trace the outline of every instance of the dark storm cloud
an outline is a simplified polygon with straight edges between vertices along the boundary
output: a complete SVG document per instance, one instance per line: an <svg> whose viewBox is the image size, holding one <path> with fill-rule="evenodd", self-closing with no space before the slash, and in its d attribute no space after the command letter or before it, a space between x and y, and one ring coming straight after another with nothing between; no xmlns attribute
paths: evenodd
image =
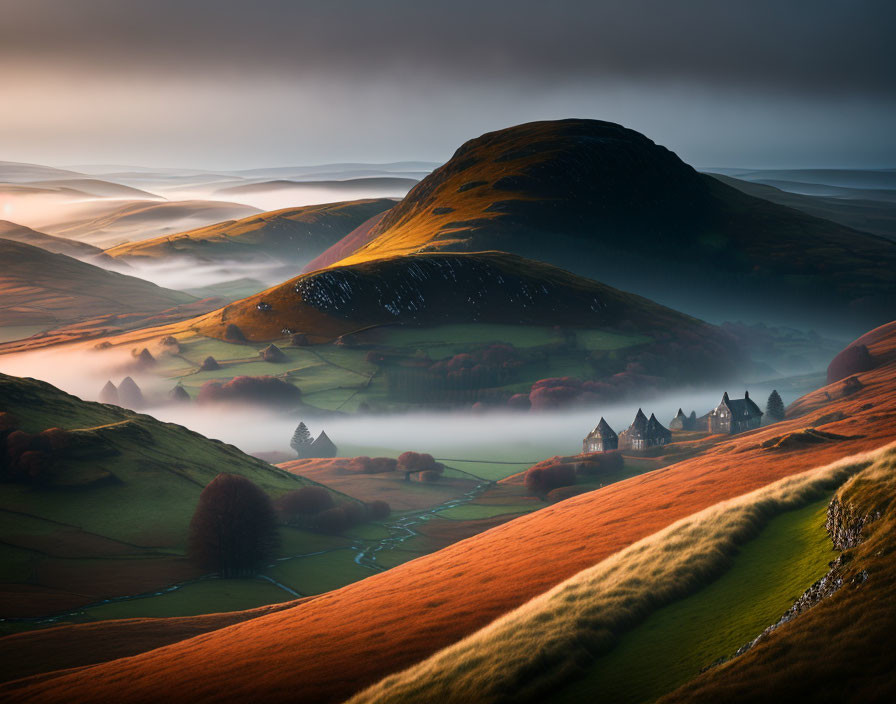
<svg viewBox="0 0 896 704"><path fill-rule="evenodd" d="M522 86L597 80L675 81L820 96L842 94L892 99L896 91L896 51L892 48L896 20L896 2L848 0L726 2L722 0L593 2L515 0L507 2L404 2L400 0L248 1L204 0L137 2L128 0L6 0L0 18L0 62L8 67L27 64L106 72L161 73L281 77L326 76L349 77L354 81L389 78L474 83L501 81Z"/></svg>

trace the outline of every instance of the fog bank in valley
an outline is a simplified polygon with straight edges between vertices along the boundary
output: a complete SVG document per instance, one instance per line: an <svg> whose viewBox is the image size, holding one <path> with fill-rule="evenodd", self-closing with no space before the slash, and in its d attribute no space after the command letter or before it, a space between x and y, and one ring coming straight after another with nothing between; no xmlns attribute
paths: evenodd
<svg viewBox="0 0 896 704"><path fill-rule="evenodd" d="M97 401L102 386L109 380L118 385L125 376L131 376L141 388L147 404L138 411L185 426L208 437L230 443L249 453L274 452L290 454L289 441L298 422L303 420L315 435L323 429L339 448L342 455L371 454L393 454L406 450L424 451L445 458L533 462L554 454L573 454L581 451L581 441L603 415L617 433L628 427L639 407L667 425L679 408L702 415L718 404L725 390L734 398L743 396L744 382L736 381L709 389L687 389L656 395L649 394L621 402L550 412L414 412L395 414L341 415L322 412L277 412L251 405L203 405L171 401L167 395L176 383L142 371L128 349L99 351L62 347L0 357L0 373L39 378L86 400ZM752 397L763 410L771 385L750 384ZM786 404L794 400L795 393L780 389Z"/></svg>

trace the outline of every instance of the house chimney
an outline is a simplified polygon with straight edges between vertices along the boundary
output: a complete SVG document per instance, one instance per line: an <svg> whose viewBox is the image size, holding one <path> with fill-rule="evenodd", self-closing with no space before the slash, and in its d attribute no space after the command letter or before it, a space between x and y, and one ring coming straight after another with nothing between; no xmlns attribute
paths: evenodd
<svg viewBox="0 0 896 704"><path fill-rule="evenodd" d="M744 397L745 399L749 399L749 392L747 391L745 391L745 395Z"/></svg>

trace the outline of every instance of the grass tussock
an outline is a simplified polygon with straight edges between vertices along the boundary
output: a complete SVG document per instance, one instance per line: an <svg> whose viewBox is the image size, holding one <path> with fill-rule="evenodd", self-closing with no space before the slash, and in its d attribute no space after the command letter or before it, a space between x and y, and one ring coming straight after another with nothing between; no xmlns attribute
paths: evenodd
<svg viewBox="0 0 896 704"><path fill-rule="evenodd" d="M896 444L880 450L852 457L784 479L740 497L713 506L677 522L581 572L463 640L439 652L415 666L387 678L351 698L351 704L412 701L483 702L539 700L613 647L618 636L664 605L691 594L724 572L741 545L755 537L774 516L823 498L852 477L870 467L894 462Z"/></svg>

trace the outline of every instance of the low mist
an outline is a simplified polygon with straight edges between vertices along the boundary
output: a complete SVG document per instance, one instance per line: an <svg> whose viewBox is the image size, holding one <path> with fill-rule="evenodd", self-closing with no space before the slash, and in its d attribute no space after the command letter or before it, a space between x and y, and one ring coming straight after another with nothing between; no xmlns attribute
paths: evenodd
<svg viewBox="0 0 896 704"><path fill-rule="evenodd" d="M170 401L167 394L177 383L139 370L130 350L118 349L99 351L80 348L62 347L0 357L0 372L42 379L85 400L96 401L107 379L118 385L126 375L134 378L148 402L145 408L135 409L164 421L180 424L209 437L233 444L248 453L291 453L288 443L299 420L306 423L315 437L323 429L338 447L340 455L387 455L409 450L429 452L441 458L534 462L554 454L580 453L582 440L603 415L617 433L628 427L640 407L647 415L654 414L666 426L680 408L701 416L719 403L724 390L736 398L743 396L744 384L739 381L709 389L686 389L613 403L553 412L412 412L399 414L339 415L321 412L285 413L247 405L202 405ZM772 385L750 384L751 396L763 410ZM785 403L795 400L795 392L779 389Z"/></svg>
<svg viewBox="0 0 896 704"><path fill-rule="evenodd" d="M162 287L190 292L199 295L224 295L224 292L202 290L239 283L239 296L248 295L280 283L299 274L307 261L301 261L289 267L280 262L246 261L202 261L192 257L185 256L160 260L129 259L124 261L104 259L92 262L103 268L143 279Z"/></svg>

